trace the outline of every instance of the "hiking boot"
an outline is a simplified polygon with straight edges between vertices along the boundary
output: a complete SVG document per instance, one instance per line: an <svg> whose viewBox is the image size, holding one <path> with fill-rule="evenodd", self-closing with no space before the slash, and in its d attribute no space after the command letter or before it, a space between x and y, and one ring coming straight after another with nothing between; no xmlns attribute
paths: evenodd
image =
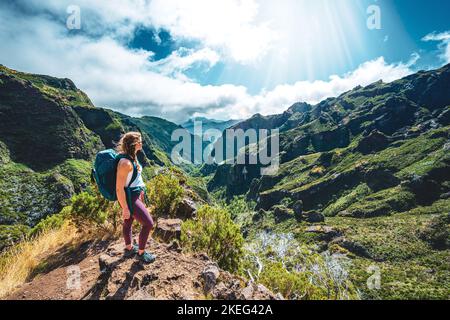
<svg viewBox="0 0 450 320"><path fill-rule="evenodd" d="M145 264L148 264L152 263L156 260L156 256L148 252L145 252L141 255L137 254L137 258L142 262Z"/></svg>
<svg viewBox="0 0 450 320"><path fill-rule="evenodd" d="M133 245L131 250L128 250L126 247L124 251L124 255L127 259L128 258L132 257L137 254L139 249L137 244L135 244Z"/></svg>

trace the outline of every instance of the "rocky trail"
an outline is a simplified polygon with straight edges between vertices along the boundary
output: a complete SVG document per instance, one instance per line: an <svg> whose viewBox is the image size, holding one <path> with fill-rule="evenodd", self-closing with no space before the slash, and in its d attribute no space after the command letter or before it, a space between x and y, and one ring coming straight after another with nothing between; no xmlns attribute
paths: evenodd
<svg viewBox="0 0 450 320"><path fill-rule="evenodd" d="M280 295L275 295L263 286L247 282L242 278L222 270L204 254L184 254L175 243L169 244L161 243L151 239L147 248L158 257L153 264L144 265L134 257L126 259L123 255L123 247L122 240L117 241L87 242L75 250L69 250L62 248L49 259L45 266L45 272L37 274L31 281L21 286L12 294L5 299L10 300L77 300L84 299L88 300L107 299L125 300L182 299L196 300L211 299L282 299ZM79 270L79 282L77 282L77 270Z"/></svg>

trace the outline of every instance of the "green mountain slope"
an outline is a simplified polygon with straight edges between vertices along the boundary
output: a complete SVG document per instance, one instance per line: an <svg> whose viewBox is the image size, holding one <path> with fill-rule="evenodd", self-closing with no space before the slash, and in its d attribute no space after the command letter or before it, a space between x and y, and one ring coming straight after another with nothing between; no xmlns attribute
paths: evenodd
<svg viewBox="0 0 450 320"><path fill-rule="evenodd" d="M211 129L222 131L235 125L241 121L242 120L233 120L223 121L205 118L203 117L195 117L197 118L192 118L180 125L187 130L192 134L194 134L194 129L195 121L200 122L201 122L202 128L203 133Z"/></svg>
<svg viewBox="0 0 450 320"><path fill-rule="evenodd" d="M305 105L296 104L283 114L266 117L256 116L235 126L242 129L255 128L280 129L280 146L281 170L274 176L261 177L259 167L245 166L249 172L246 176L242 175L243 166L233 166L227 165L219 168L210 183L210 190L226 187L226 195L230 197L250 191L249 198L256 199L256 195L280 189L284 191L300 191L300 188L308 189L308 184L312 187L321 181L336 181L337 193L344 188L338 184L347 175L351 175L349 164L361 160L375 162L373 166L368 165L357 173L353 169L354 175L375 175L374 170L381 169L391 169L391 175L402 169L409 161L400 162L394 169L381 161L382 156L379 152L393 147L397 148L409 141L421 137L425 134L441 128L441 146L445 143L447 132L446 128L450 123L450 65L436 71L422 72L388 84L379 82L364 88L357 88L336 98L330 98L312 107ZM414 163L427 154L427 150L404 150L405 154L417 153ZM281 195L271 203L263 203L259 206L267 209L278 202ZM321 198L320 204L325 205L330 201ZM288 177L289 183L285 184L283 179ZM293 194L290 197L294 200L299 197ZM354 182L359 179L347 178ZM346 175L337 176L338 172ZM313 203L310 208L315 208Z"/></svg>
<svg viewBox="0 0 450 320"><path fill-rule="evenodd" d="M168 121L153 117L134 118L106 109L96 108L85 94L77 88L71 80L19 72L0 65L0 229L0 251L3 246L20 238L28 228L33 226L43 218L60 210L74 194L89 186L91 163L95 154L102 149L114 147L122 133L133 130L143 133L145 155L141 155L140 160L147 166L170 165L170 152L173 145L170 139L173 130L180 127Z"/></svg>
<svg viewBox="0 0 450 320"><path fill-rule="evenodd" d="M256 203L255 211L237 217L249 242L257 238L261 231L276 234L292 234L299 243L307 244L319 252L343 254L352 260L350 276L361 292L363 298L407 299L430 298L449 299L450 279L450 148L450 64L440 69L418 73L388 84L378 82L363 88L358 87L335 98L328 99L314 106L297 104L283 114L264 117L258 115L235 126L244 129L255 128L280 129L280 169L272 176L260 176L260 166L230 164L218 166L214 172L208 174L210 191L229 200L238 195ZM381 288L377 290L368 289L366 282L374 270L381 272Z"/></svg>

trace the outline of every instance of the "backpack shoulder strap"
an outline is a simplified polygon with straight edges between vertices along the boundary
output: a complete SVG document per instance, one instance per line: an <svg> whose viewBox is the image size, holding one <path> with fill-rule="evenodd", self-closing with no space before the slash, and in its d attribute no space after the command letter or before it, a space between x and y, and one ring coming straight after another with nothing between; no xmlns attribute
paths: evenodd
<svg viewBox="0 0 450 320"><path fill-rule="evenodd" d="M121 159L126 159L130 161L132 163L133 167L133 173L129 184L128 187L136 180L138 173L138 171L136 163L127 155L122 154L118 156L118 160L117 164Z"/></svg>

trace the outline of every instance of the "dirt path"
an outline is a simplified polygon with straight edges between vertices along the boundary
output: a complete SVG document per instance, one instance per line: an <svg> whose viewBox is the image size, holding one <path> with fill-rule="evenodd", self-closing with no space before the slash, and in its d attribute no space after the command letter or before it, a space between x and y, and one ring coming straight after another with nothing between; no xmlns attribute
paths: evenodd
<svg viewBox="0 0 450 320"><path fill-rule="evenodd" d="M181 253L177 246L171 246L151 240L148 249L157 256L157 260L152 264L144 265L135 258L123 258L123 245L121 241L95 243L86 243L77 249L62 248L46 262L45 269L49 271L37 275L29 282L21 286L12 294L5 299L10 300L43 300L114 299L194 299L192 300L209 298L222 299L279 299L267 289L260 285L246 283L245 279L238 277L220 269L203 254L194 255ZM77 278L70 273L74 266L80 270L80 285L77 289L72 280Z"/></svg>
<svg viewBox="0 0 450 320"><path fill-rule="evenodd" d="M82 298L95 283L100 273L98 266L98 258L101 253L108 246L109 242L93 243L88 241L75 249L63 247L59 250L47 260L45 266L46 272L37 274L32 280L17 288L15 292L5 299L9 300L77 300ZM79 267L80 273L80 288L72 288L68 289L67 282L73 265Z"/></svg>

